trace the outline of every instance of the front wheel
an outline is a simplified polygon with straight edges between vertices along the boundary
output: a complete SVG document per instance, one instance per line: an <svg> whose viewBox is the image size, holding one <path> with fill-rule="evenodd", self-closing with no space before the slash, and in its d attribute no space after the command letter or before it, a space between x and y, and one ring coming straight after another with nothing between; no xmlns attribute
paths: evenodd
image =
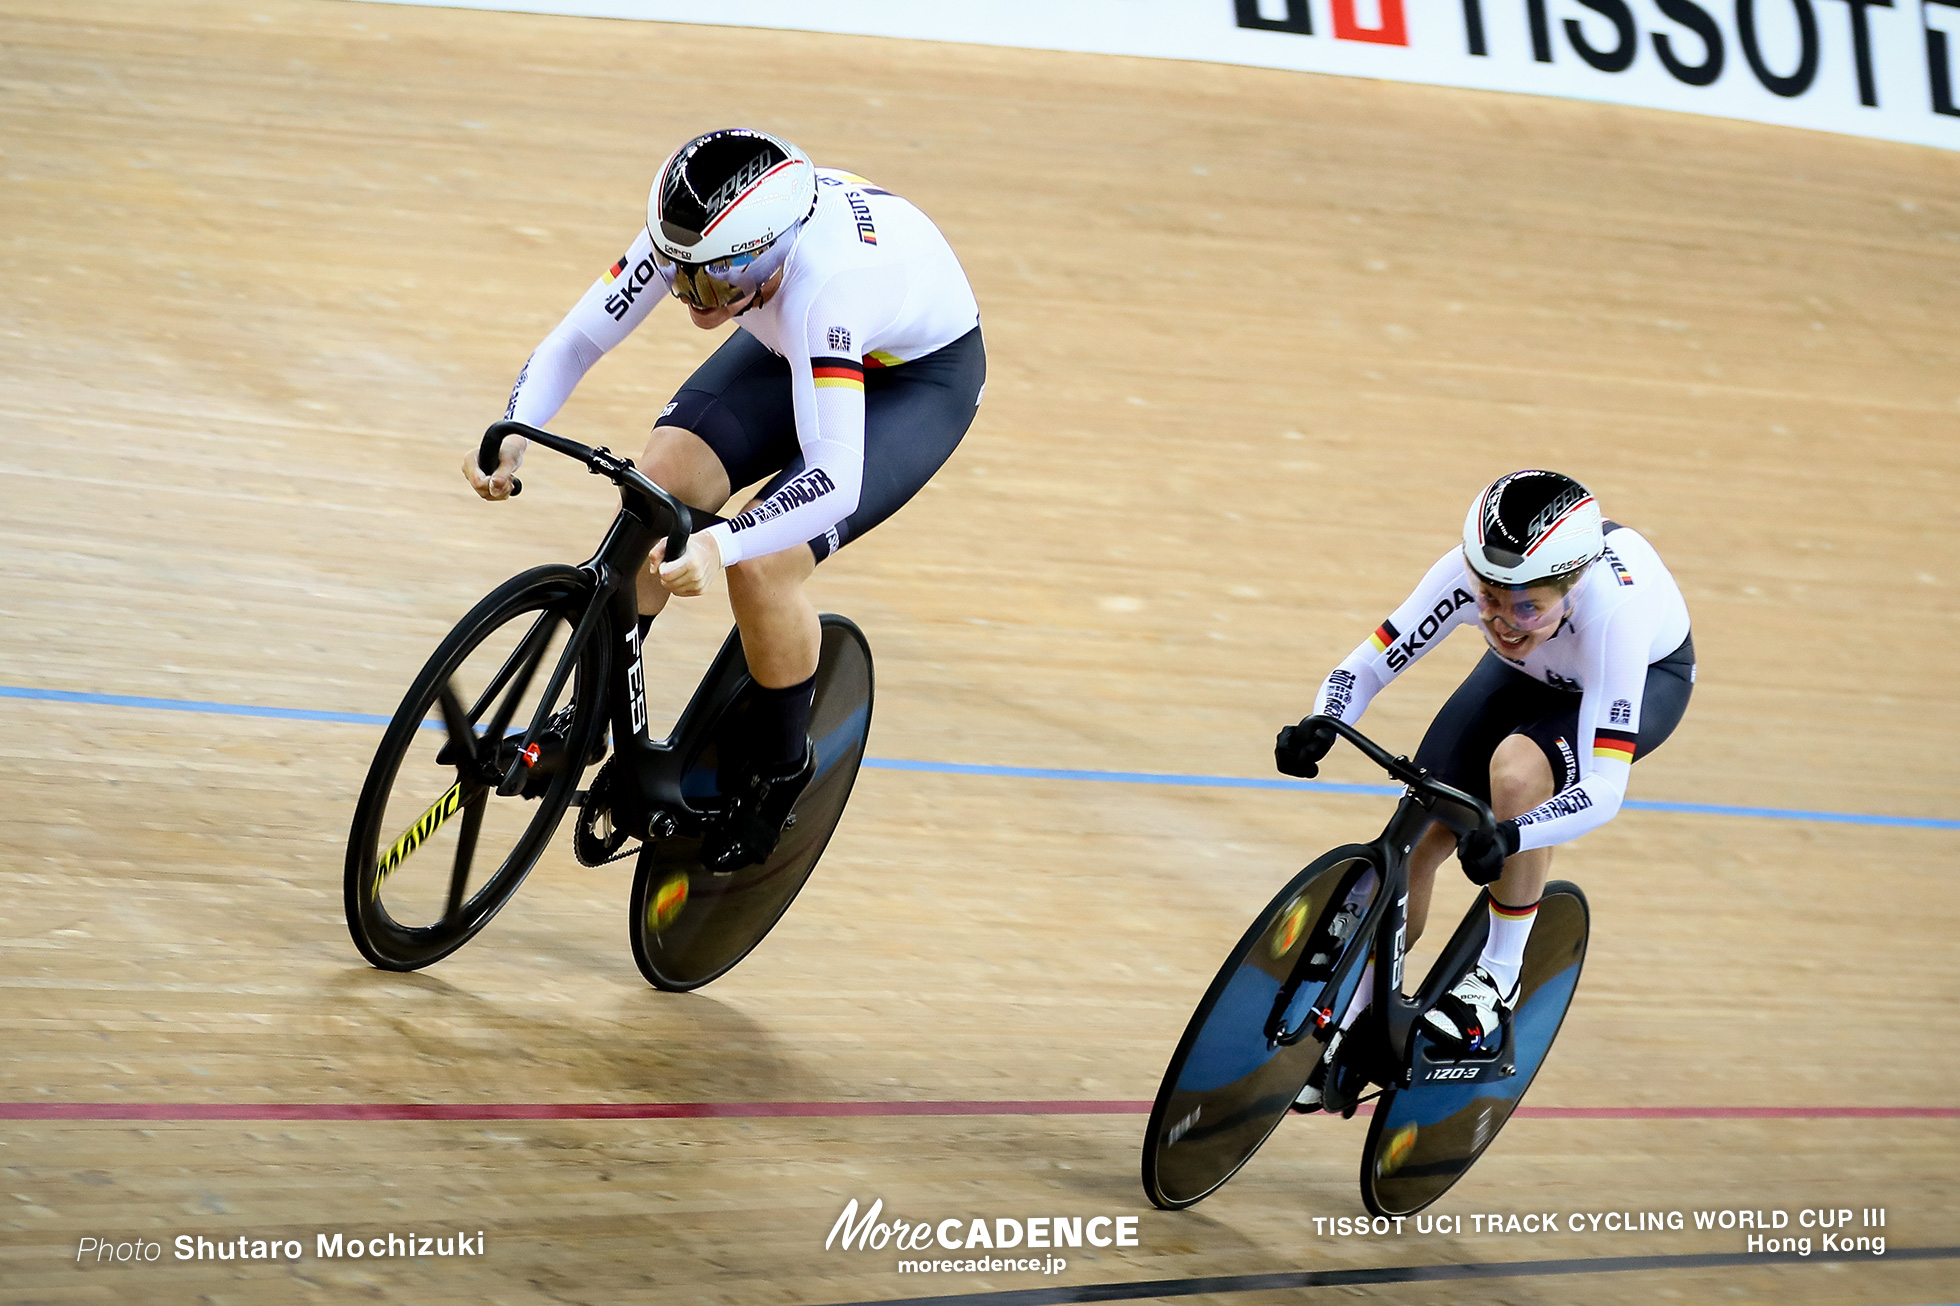
<svg viewBox="0 0 1960 1306"><path fill-rule="evenodd" d="M1571 882L1551 881L1545 888L1523 961L1518 998L1503 1056L1484 1063L1432 1058L1427 1037L1417 1034L1409 1086L1385 1090L1375 1108L1361 1162L1361 1189L1366 1209L1375 1216L1408 1216L1423 1209L1443 1195L1483 1153L1512 1114L1545 1059L1564 1019L1582 970L1589 937L1589 908L1583 892ZM1485 913L1487 895L1479 895L1471 911Z"/></svg>
<svg viewBox="0 0 1960 1306"><path fill-rule="evenodd" d="M606 640L589 638L562 669L572 632L593 598L589 578L572 567L545 565L514 577L480 601L445 638L412 684L383 735L356 808L349 840L344 880L346 920L361 955L379 968L402 971L425 967L464 945L507 902L541 854L568 806L603 721ZM535 720L545 722L529 755L519 748Z"/></svg>
<svg viewBox="0 0 1960 1306"><path fill-rule="evenodd" d="M1167 1067L1147 1125L1142 1158L1142 1182L1152 1203L1167 1210L1188 1207L1216 1190L1244 1165L1280 1122L1306 1082L1325 1045L1317 1034L1304 1034L1314 1010L1343 1010L1358 981L1360 966L1343 963L1354 948L1368 946L1361 934L1381 884L1367 846L1349 845L1324 854L1290 881L1257 917L1230 954L1197 1007Z"/></svg>

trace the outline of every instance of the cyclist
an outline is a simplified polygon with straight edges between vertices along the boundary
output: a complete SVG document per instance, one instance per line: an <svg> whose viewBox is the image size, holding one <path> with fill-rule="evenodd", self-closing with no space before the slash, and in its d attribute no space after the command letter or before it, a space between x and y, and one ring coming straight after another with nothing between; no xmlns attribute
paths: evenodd
<svg viewBox="0 0 1960 1306"><path fill-rule="evenodd" d="M542 426L554 416L586 372L640 324L664 292L682 300L698 328L737 327L679 389L657 418L638 467L700 515L684 556L668 559L659 543L637 583L642 635L670 595L695 596L722 570L756 694L733 757L721 767L727 807L704 838L703 860L719 871L762 860L773 850L793 802L814 774L814 752L807 736L820 643L818 615L802 588L818 563L880 523L916 494L955 449L973 419L986 376L977 304L957 258L933 223L910 203L849 172L815 168L803 150L765 131L714 130L685 143L662 164L651 187L645 227L530 356L513 386L505 417ZM507 499L528 442L506 437L495 472L487 475L467 456L463 472L485 500ZM714 517L737 489L768 479L732 518Z"/></svg>
<svg viewBox="0 0 1960 1306"><path fill-rule="evenodd" d="M1409 598L1326 678L1315 699L1315 714L1357 721L1377 692L1460 626L1476 622L1490 648L1432 721L1414 760L1444 782L1491 802L1497 830L1457 836L1433 821L1409 855L1408 933L1412 944L1424 929L1436 870L1453 849L1471 882L1490 886L1489 938L1475 967L1423 1019L1434 1042L1463 1056L1496 1050L1516 997L1523 955L1555 847L1599 827L1618 813L1633 763L1661 745L1682 718L1696 674L1688 611L1679 589L1652 546L1633 529L1606 520L1586 487L1555 471L1523 470L1501 477L1476 496L1465 519L1462 544L1434 563ZM1274 755L1282 773L1312 778L1336 736L1303 723L1281 730ZM1317 1110L1325 1066L1372 994L1372 964L1296 1109Z"/></svg>

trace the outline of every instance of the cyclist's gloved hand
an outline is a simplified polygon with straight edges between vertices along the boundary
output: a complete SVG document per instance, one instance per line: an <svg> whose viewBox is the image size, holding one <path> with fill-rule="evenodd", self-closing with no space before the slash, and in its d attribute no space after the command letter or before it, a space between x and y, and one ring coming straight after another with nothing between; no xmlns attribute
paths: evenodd
<svg viewBox="0 0 1960 1306"><path fill-rule="evenodd" d="M1478 828L1459 837L1458 858L1466 876L1474 885L1489 885L1500 878L1507 858L1517 853L1520 840L1519 826L1512 819L1497 822L1493 833Z"/></svg>
<svg viewBox="0 0 1960 1306"><path fill-rule="evenodd" d="M1337 737L1336 732L1325 724L1311 726L1304 720L1298 724L1285 727L1278 733L1275 749L1275 765L1282 774L1303 778L1317 777L1319 761L1327 755Z"/></svg>

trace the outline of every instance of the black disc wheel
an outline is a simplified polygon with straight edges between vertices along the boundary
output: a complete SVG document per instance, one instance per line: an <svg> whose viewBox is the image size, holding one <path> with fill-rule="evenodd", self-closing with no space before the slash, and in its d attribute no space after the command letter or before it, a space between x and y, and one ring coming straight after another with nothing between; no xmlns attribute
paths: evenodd
<svg viewBox="0 0 1960 1306"><path fill-rule="evenodd" d="M352 938L365 958L385 970L412 970L431 964L468 942L512 895L543 851L575 792L585 760L602 726L605 641L590 638L568 665L564 654L591 594L588 579L571 567L547 566L522 573L486 596L445 638L414 681L383 735L352 821L344 878L346 918ZM521 746L534 723L542 723L529 750Z"/></svg>
<svg viewBox="0 0 1960 1306"><path fill-rule="evenodd" d="M717 875L699 861L700 839L686 836L649 842L638 857L631 905L630 934L634 957L644 977L656 988L677 992L696 988L724 974L752 950L783 915L816 866L844 810L864 755L873 700L873 669L869 646L860 630L846 618L825 613L810 730L816 761L814 777L795 803L791 820L773 853L763 862ZM715 745L688 761L682 788L688 793L713 793L718 762ZM726 711L738 723L751 687L744 677ZM711 733L725 740L732 732L726 726Z"/></svg>
<svg viewBox="0 0 1960 1306"><path fill-rule="evenodd" d="M1589 936L1589 908L1581 889L1566 881L1552 881L1546 886L1526 949L1509 1037L1500 1056L1484 1061L1453 1060L1433 1053L1427 1038L1418 1032L1409 1087L1387 1089L1376 1104L1362 1158L1361 1189L1367 1210L1375 1216L1411 1216L1440 1198L1472 1165L1495 1138L1527 1090L1555 1040L1580 978ZM1482 897L1473 910L1485 911Z"/></svg>
<svg viewBox="0 0 1960 1306"><path fill-rule="evenodd" d="M1364 846L1350 845L1324 855L1294 877L1261 912L1231 952L1196 1009L1170 1061L1150 1115L1143 1147L1142 1172L1145 1191L1155 1205L1172 1210L1189 1206L1215 1191L1244 1165L1285 1116L1323 1051L1322 1035L1334 1027L1315 1023L1312 1013L1332 1009L1337 1017L1359 981L1361 968L1348 953L1367 944L1361 937L1381 883Z"/></svg>

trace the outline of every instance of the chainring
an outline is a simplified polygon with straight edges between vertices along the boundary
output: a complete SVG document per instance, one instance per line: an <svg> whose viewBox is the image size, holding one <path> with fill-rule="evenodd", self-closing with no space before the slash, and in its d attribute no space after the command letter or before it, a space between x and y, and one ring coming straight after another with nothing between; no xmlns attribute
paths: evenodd
<svg viewBox="0 0 1960 1306"><path fill-rule="evenodd" d="M640 846L626 847L632 836L613 824L610 806L610 791L615 758L609 758L601 767L587 791L574 826L573 848L579 863L589 867L601 866L637 854Z"/></svg>

